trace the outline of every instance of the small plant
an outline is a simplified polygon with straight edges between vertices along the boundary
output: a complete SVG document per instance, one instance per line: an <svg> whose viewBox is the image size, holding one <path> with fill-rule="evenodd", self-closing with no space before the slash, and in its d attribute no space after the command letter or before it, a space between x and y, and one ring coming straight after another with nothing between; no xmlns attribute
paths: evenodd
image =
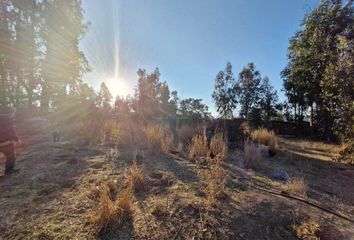
<svg viewBox="0 0 354 240"><path fill-rule="evenodd" d="M255 130L251 133L251 137L252 141L256 143L265 145L269 147L270 151L274 151L275 152L278 146L277 142L277 138L274 132L263 128L264 129L259 129Z"/></svg>
<svg viewBox="0 0 354 240"><path fill-rule="evenodd" d="M100 196L99 200L98 209L92 214L91 218L91 222L92 222L96 232L99 233L105 232L109 228L121 225L125 219L132 217L133 213L132 202L132 195L130 189L126 189L123 193L116 201L112 201L109 196L109 191L107 185L103 185L100 190Z"/></svg>
<svg viewBox="0 0 354 240"><path fill-rule="evenodd" d="M224 133L220 131L221 132L216 132L214 136L211 138L210 145L210 153L216 157L216 159L223 160L226 158L227 158L228 150L228 145L227 138Z"/></svg>
<svg viewBox="0 0 354 240"><path fill-rule="evenodd" d="M206 135L206 129L204 128L201 133L198 133L193 136L190 146L189 154L189 158L191 159L195 159L195 157L206 157L208 153L208 143Z"/></svg>
<svg viewBox="0 0 354 240"><path fill-rule="evenodd" d="M173 141L173 139L170 133L161 125L150 125L144 129L145 134L147 139L149 149L155 154L162 153L168 154L171 149Z"/></svg>
<svg viewBox="0 0 354 240"><path fill-rule="evenodd" d="M127 177L128 183L128 187L132 189L132 191L134 191L136 192L141 190L144 189L146 183L146 179L142 168L141 168L137 165L136 161L134 161L132 166L129 171Z"/></svg>
<svg viewBox="0 0 354 240"><path fill-rule="evenodd" d="M294 230L298 238L304 240L318 240L321 239L316 236L316 232L320 229L320 225L316 222L312 220L310 220L310 221L302 223L298 225L293 226L293 230Z"/></svg>
<svg viewBox="0 0 354 240"><path fill-rule="evenodd" d="M254 142L246 141L244 145L244 159L245 167L256 168L258 167L261 161L262 157L261 151L257 144L252 143Z"/></svg>
<svg viewBox="0 0 354 240"><path fill-rule="evenodd" d="M306 196L307 188L307 187L302 177L292 177L288 179L285 186L285 190L289 192L289 193L298 194L296 195Z"/></svg>
<svg viewBox="0 0 354 240"><path fill-rule="evenodd" d="M210 167L210 171L208 175L207 176L207 182L208 184L206 189L207 201L208 205L211 206L215 205L216 201L221 197L224 191L226 182L226 173L225 171L220 164L211 164Z"/></svg>

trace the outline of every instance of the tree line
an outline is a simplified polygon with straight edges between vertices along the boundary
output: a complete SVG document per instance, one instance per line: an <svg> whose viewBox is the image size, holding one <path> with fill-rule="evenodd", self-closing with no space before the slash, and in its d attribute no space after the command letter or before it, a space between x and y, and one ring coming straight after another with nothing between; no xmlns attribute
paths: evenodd
<svg viewBox="0 0 354 240"><path fill-rule="evenodd" d="M138 78L138 82L133 96L128 96L124 98L117 96L114 106L114 112L119 116L126 116L133 113L137 115L141 119L148 121L160 118L165 120L178 118L187 119L194 121L200 121L209 119L211 115L209 111L208 106L202 103L202 99L189 98L181 99L178 95L177 91L170 91L169 87L166 81L160 81L160 72L157 67L151 74L147 73L145 69L139 69L137 72Z"/></svg>
<svg viewBox="0 0 354 240"><path fill-rule="evenodd" d="M299 120L303 119L305 113L310 111L310 122L317 132L324 136L346 139L354 137L354 0L343 1L339 0L324 0L315 9L304 17L300 28L290 40L290 45L288 49L288 63L281 74L284 81L284 88L289 104L293 107L294 119Z"/></svg>
<svg viewBox="0 0 354 240"><path fill-rule="evenodd" d="M82 81L83 74L89 72L91 68L83 53L79 48L79 42L88 30L89 24L83 21L82 0L2 0L0 4L0 105L26 106L33 109L39 107L44 113L51 109L67 111L75 106L83 106L94 107L112 111L112 94L103 82L98 92ZM207 105L203 104L201 99L179 99L176 91L170 92L167 82L160 82L160 73L158 69L150 74L143 69L138 69L138 83L134 95L126 98L118 97L115 101L114 108L116 113L129 113L134 112L144 119L149 119L159 117L173 117L179 115L186 118L199 119L204 119L210 116Z"/></svg>
<svg viewBox="0 0 354 240"><path fill-rule="evenodd" d="M39 105L43 111L48 111L49 107L57 106L66 95L77 96L83 88L88 88L82 81L82 75L91 69L83 52L79 50L79 41L86 34L88 24L83 21L83 13L81 0L1 0L0 5L0 99L0 105L27 105L31 108Z"/></svg>
<svg viewBox="0 0 354 240"><path fill-rule="evenodd" d="M247 64L238 75L237 80L234 76L232 68L232 64L229 61L226 65L225 70L219 72L216 76L215 81L215 85L212 97L216 105L216 109L222 118L229 119L233 118L237 112L241 118L245 119L255 127L268 124L271 119L276 118L281 118L282 105L278 103L278 97L277 92L270 83L269 77L262 78L260 72L256 69L254 64L252 63Z"/></svg>
<svg viewBox="0 0 354 240"><path fill-rule="evenodd" d="M168 83L160 81L160 73L158 69L149 74L143 69L137 70L138 82L134 94L125 98L118 97L112 106L112 97L104 82L98 92L82 81L83 74L92 70L79 46L79 42L88 30L89 24L83 21L82 0L1 0L0 5L0 105L26 106L47 112L51 109L74 109L76 105L104 109L117 115L132 114L138 115L143 119L180 117L199 120L211 118L207 106L199 99L180 99L175 91L170 91ZM256 126L265 126L273 119L283 119L297 123L308 117L315 133L334 139L352 139L354 134L354 26L354 0L323 0L316 8L304 16L299 30L290 39L288 51L288 62L281 74L284 89L287 99L286 103L279 103L277 94L267 77L263 77L252 62L246 65L235 77L231 63L227 63L225 69L216 74L215 88L212 94L218 112L222 118L229 119L238 115Z"/></svg>
<svg viewBox="0 0 354 240"><path fill-rule="evenodd" d="M244 118L250 122L255 122L262 125L266 124L269 120L280 117L299 124L307 115L315 134L334 140L354 139L354 0L345 1L337 0L323 0L314 10L304 16L301 25L301 29L291 37L288 49L288 64L281 73L284 89L287 99L285 103L279 105L277 94L266 77L262 79L260 73L255 68L253 63L248 64L239 74L236 80L233 75L231 62L227 64L225 70L218 73L215 80L215 88L212 95L218 112L222 118L232 118L237 111L240 117Z"/></svg>

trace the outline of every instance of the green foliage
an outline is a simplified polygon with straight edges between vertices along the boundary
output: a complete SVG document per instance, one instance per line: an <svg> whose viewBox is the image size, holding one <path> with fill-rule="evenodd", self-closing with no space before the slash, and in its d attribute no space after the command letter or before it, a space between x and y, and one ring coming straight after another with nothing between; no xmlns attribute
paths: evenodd
<svg viewBox="0 0 354 240"><path fill-rule="evenodd" d="M260 85L261 79L260 72L256 70L253 63L249 63L239 74L238 83L239 81L239 100L241 109L240 110L240 115L248 120L249 120L250 116L249 115L253 107L257 107L260 99Z"/></svg>
<svg viewBox="0 0 354 240"><path fill-rule="evenodd" d="M182 118L194 120L206 120L210 118L210 114L208 111L208 106L202 103L202 99L198 99L188 98L189 99L184 99L180 101L179 114L180 114Z"/></svg>
<svg viewBox="0 0 354 240"><path fill-rule="evenodd" d="M348 137L348 133L352 136L353 132L347 128L353 124L353 106L354 98L353 94L354 90L353 79L353 39L354 9L352 0L344 2L340 1L323 0L318 7L304 17L302 25L302 29L295 34L290 41L288 52L289 63L282 73L284 81L284 86L289 103L294 106L295 119L301 119L306 111L308 107L310 107L312 123L316 126L317 130L321 132L323 136L341 136Z"/></svg>
<svg viewBox="0 0 354 240"><path fill-rule="evenodd" d="M220 115L224 118L233 118L233 113L236 107L237 103L237 83L234 78L232 70L232 66L230 62L228 62L224 71L221 71L216 75L214 91L212 94L212 97L216 105L217 110Z"/></svg>
<svg viewBox="0 0 354 240"><path fill-rule="evenodd" d="M0 104L7 105L21 105L26 104L30 107L41 105L43 110L47 111L49 107L57 107L62 104L66 95L74 96L79 94L82 75L90 69L83 52L79 51L79 40L84 36L88 25L83 23L83 11L81 5L81 0L69 0L65 1L55 0L40 1L36 0L5 0L0 2L0 86Z"/></svg>
<svg viewBox="0 0 354 240"><path fill-rule="evenodd" d="M262 78L262 82L260 88L260 93L261 97L260 98L259 105L261 112L261 118L264 123L267 124L271 119L272 118L277 116L277 111L276 107L277 107L278 98L277 91L273 90L273 86L270 85L270 81L268 77Z"/></svg>
<svg viewBox="0 0 354 240"><path fill-rule="evenodd" d="M139 69L137 73L139 77L137 86L133 102L132 107L138 114L141 118L147 120L151 120L157 117L163 117L161 118L171 117L176 115L176 99L171 98L171 93L168 86L167 82L160 82L160 73L157 67L152 74L147 74L145 69ZM173 96L177 97L177 92L173 92Z"/></svg>

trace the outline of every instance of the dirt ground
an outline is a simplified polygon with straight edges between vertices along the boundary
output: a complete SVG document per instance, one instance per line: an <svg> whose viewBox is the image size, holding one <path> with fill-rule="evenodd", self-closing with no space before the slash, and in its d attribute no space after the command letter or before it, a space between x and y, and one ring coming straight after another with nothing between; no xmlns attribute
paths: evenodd
<svg viewBox="0 0 354 240"><path fill-rule="evenodd" d="M223 165L227 175L226 191L213 208L206 205L206 175L210 172L207 165L197 164L177 155L156 156L143 152L138 152L139 158L138 164L143 168L148 180L146 188L134 196L134 217L119 228L104 235L95 235L90 222L90 216L97 207L101 183L116 184L118 191L126 184L124 176L132 161L134 151L121 151L113 157L107 156L111 149L104 146L83 146L65 139L59 143L52 143L49 136L35 135L31 137L24 136L17 163L21 170L18 174L0 177L0 239L298 239L292 226L312 220L321 225L317 235L322 239L354 239L354 167L330 161L337 151L338 146L296 139L282 138L279 151L274 158L264 157L260 166L256 170L244 169L243 164L243 152L237 149ZM284 169L291 176L302 176L308 188L306 201L338 214L334 215L310 204L288 197L282 191L283 182L272 178L275 169Z"/></svg>

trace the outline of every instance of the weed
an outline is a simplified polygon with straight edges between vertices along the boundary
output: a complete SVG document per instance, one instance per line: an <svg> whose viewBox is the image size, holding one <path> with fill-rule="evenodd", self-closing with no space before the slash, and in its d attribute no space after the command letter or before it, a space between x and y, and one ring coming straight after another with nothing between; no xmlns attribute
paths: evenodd
<svg viewBox="0 0 354 240"><path fill-rule="evenodd" d="M271 151L276 151L276 150L278 147L277 138L274 132L263 128L264 129L260 129L254 130L251 134L251 138L255 143L262 144L268 146Z"/></svg>
<svg viewBox="0 0 354 240"><path fill-rule="evenodd" d="M216 201L221 197L224 191L226 182L226 173L225 171L220 164L211 164L210 167L210 171L208 175L207 176L207 182L208 184L206 189L207 203L210 207L211 206L215 205Z"/></svg>
<svg viewBox="0 0 354 240"><path fill-rule="evenodd" d="M306 196L307 188L307 187L302 177L292 177L288 179L285 186L286 191L290 192L291 193L303 196Z"/></svg>
<svg viewBox="0 0 354 240"><path fill-rule="evenodd" d="M133 189L132 190L132 191L137 192L143 190L145 186L146 182L146 180L143 169L138 166L135 160L134 162L128 173L127 178L129 188Z"/></svg>
<svg viewBox="0 0 354 240"><path fill-rule="evenodd" d="M148 144L148 148L155 154L162 153L168 154L171 149L173 141L173 139L170 133L161 125L149 125L149 126L144 129L144 130Z"/></svg>
<svg viewBox="0 0 354 240"><path fill-rule="evenodd" d="M261 161L262 157L260 148L256 144L252 143L254 142L246 141L244 145L244 162L246 167L255 168L257 168L259 165Z"/></svg>
<svg viewBox="0 0 354 240"><path fill-rule="evenodd" d="M112 201L109 196L109 191L107 185L103 185L100 190L100 196L99 200L98 209L92 214L91 218L91 222L93 223L96 233L104 232L109 228L122 224L124 220L133 216L132 200L132 196L131 192L129 188L123 192L123 193L116 201Z"/></svg>
<svg viewBox="0 0 354 240"><path fill-rule="evenodd" d="M310 220L310 221L302 223L298 225L293 226L293 230L294 230L298 238L304 240L315 240L320 239L316 236L316 232L320 229L320 225L316 222L312 220Z"/></svg>
<svg viewBox="0 0 354 240"><path fill-rule="evenodd" d="M226 158L227 158L228 150L228 145L227 138L224 133L220 131L215 133L210 142L210 152L218 159L222 160Z"/></svg>
<svg viewBox="0 0 354 240"><path fill-rule="evenodd" d="M193 136L190 146L189 154L189 158L191 159L195 159L195 157L206 157L208 153L208 144L206 134L206 129L204 128L201 133L198 133Z"/></svg>

